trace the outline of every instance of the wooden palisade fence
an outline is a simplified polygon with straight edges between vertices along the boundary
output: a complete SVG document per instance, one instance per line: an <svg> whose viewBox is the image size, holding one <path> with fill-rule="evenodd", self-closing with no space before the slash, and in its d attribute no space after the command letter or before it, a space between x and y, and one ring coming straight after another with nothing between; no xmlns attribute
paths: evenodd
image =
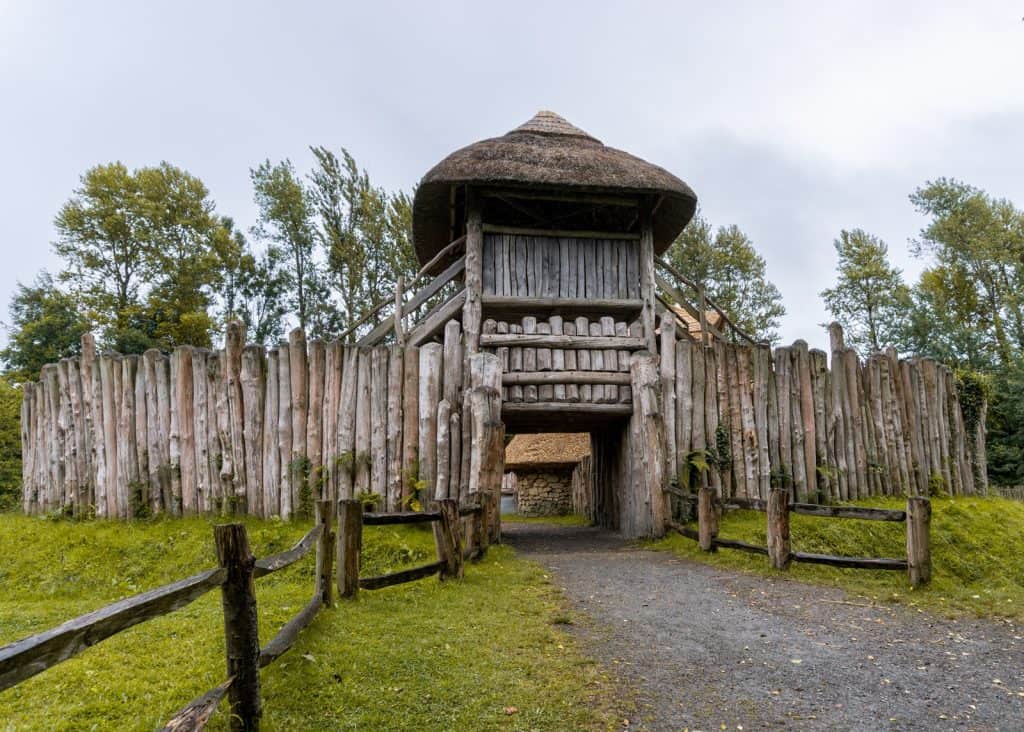
<svg viewBox="0 0 1024 732"><path fill-rule="evenodd" d="M219 566L190 577L114 603L43 632L0 648L0 691L17 684L130 627L184 607L215 588L221 588L226 648L226 681L188 703L165 724L164 732L182 732L203 729L223 698L229 697L231 730L258 730L262 713L259 670L273 663L292 647L300 634L323 608L331 606L335 580L342 597L354 598L358 588L376 589L438 574L442 580L462 577L465 558L480 559L500 530L494 496L473 494L470 504L460 509L455 499L440 500L437 512L385 514L364 513L360 502L342 499L338 507L340 520L337 535L332 529L332 504L328 501L318 501L316 525L291 549L259 560L252 557L244 525L236 523L214 526L214 536ZM359 578L359 559L363 525L434 522L439 562L378 577ZM259 646L254 579L287 568L316 548L316 582L312 598L264 647ZM333 570L334 556L338 558L336 579Z"/></svg>
<svg viewBox="0 0 1024 732"><path fill-rule="evenodd" d="M789 501L789 491L772 487L767 500L738 498L718 500L711 487L700 487L695 497L673 489L674 493L696 507L698 527L697 531L672 521L669 526L682 535L698 541L702 550L713 551L720 547L766 555L775 569L786 570L792 561L850 568L906 571L913 586L929 583L931 576L930 530L931 512L930 498L917 496L907 497L907 511L853 506L832 506ZM907 558L850 557L796 552L791 550L789 517L791 513L826 518L902 522L906 524ZM718 536L719 519L723 508L736 508L766 512L767 547Z"/></svg>

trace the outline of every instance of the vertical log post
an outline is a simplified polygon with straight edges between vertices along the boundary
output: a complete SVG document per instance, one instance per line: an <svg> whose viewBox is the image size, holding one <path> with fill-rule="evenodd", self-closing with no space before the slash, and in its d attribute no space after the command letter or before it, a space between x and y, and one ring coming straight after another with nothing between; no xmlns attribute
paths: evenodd
<svg viewBox="0 0 1024 732"><path fill-rule="evenodd" d="M352 499L341 499L338 504L337 570L337 584L340 598L357 598L359 586L359 571L362 536L362 506L360 502Z"/></svg>
<svg viewBox="0 0 1024 732"><path fill-rule="evenodd" d="M330 500L317 500L316 505L316 519L322 530L318 541L316 558L317 578L317 588L325 607L331 607L333 600L333 574L334 544L335 538L332 530L333 506Z"/></svg>
<svg viewBox="0 0 1024 732"><path fill-rule="evenodd" d="M469 494L469 502L471 506L479 509L472 517L472 536L469 540L476 551L474 561L479 561L484 558L489 542L487 515L487 495L479 493Z"/></svg>
<svg viewBox="0 0 1024 732"><path fill-rule="evenodd" d="M250 732L259 729L261 710L259 667L260 646L258 637L257 608L253 580L254 558L250 551L245 528L241 523L214 526L214 536L219 563L227 570L227 576L221 588L224 619L227 665L227 675L235 678L229 692L230 730Z"/></svg>
<svg viewBox="0 0 1024 732"><path fill-rule="evenodd" d="M771 564L774 569L783 570L788 568L791 558L791 548L789 522L789 492L781 487L773 487L769 493L767 503L767 546Z"/></svg>
<svg viewBox="0 0 1024 732"><path fill-rule="evenodd" d="M701 486L698 491L697 511L698 517L699 547L704 551L709 552L714 550L713 539L717 534L717 525L715 514L713 489L707 486Z"/></svg>
<svg viewBox="0 0 1024 732"><path fill-rule="evenodd" d="M931 515L931 504L929 498L921 496L910 496L907 500L907 507L906 514L908 574L911 585L918 586L929 583L931 578L930 531Z"/></svg>
<svg viewBox="0 0 1024 732"><path fill-rule="evenodd" d="M433 523L435 538L439 559L444 563L439 576L442 581L448 579L459 579L463 577L464 571L458 502L456 499L446 498L438 501L438 509L441 515L441 520Z"/></svg>

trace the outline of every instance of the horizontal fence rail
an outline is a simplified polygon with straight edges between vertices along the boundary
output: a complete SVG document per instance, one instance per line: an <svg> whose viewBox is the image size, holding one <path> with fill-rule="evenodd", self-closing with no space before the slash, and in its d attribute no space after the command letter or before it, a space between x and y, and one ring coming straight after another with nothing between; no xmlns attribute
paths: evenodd
<svg viewBox="0 0 1024 732"><path fill-rule="evenodd" d="M671 520L668 526L681 535L699 542L702 550L712 551L718 548L727 548L768 556L775 569L786 569L792 561L846 568L907 571L912 585L929 583L931 577L930 532L931 505L929 498L914 496L907 498L907 511L851 506L830 506L815 504L790 503L788 491L773 488L768 500L740 498L717 499L709 488L701 488L696 495L690 495L674 487L665 492L697 505L698 531ZM834 518L907 523L907 558L854 557L791 551L789 517L790 513L822 518ZM722 510L729 508L752 510L767 513L767 547L718 536L719 516Z"/></svg>

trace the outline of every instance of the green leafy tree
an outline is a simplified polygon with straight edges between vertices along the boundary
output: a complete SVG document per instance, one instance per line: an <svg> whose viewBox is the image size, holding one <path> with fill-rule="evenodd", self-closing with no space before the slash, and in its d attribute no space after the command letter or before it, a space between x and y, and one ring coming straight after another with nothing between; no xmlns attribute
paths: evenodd
<svg viewBox="0 0 1024 732"><path fill-rule="evenodd" d="M20 415L22 396L21 389L14 386L5 378L0 377L0 510L10 509L17 505L20 493L21 477L21 450Z"/></svg>
<svg viewBox="0 0 1024 732"><path fill-rule="evenodd" d="M296 316L300 326L319 336L320 312L325 300L325 292L315 251L315 237L312 219L313 214L309 193L289 160L274 164L267 159L251 172L259 219L252 233L279 248L288 264L289 306Z"/></svg>
<svg viewBox="0 0 1024 732"><path fill-rule="evenodd" d="M214 323L207 312L219 284L217 244L225 243L209 192L199 179L167 162L130 171L120 162L90 168L82 177L80 186L54 219L58 237L53 247L66 263L60 275L103 331L106 343L125 352L136 352L154 344L168 349L182 342L208 346Z"/></svg>
<svg viewBox="0 0 1024 732"><path fill-rule="evenodd" d="M89 323L80 313L75 298L59 289L48 272L42 271L30 287L19 283L9 306L8 345L0 352L7 378L16 383L37 379L42 366L79 353L81 335L89 329Z"/></svg>
<svg viewBox="0 0 1024 732"><path fill-rule="evenodd" d="M948 314L936 323L956 331L973 330L979 336L961 332L938 333L936 327L917 335L917 341L926 346L935 336L951 347L965 347L956 357L978 368L1007 367L1024 346L1024 214L1006 199L995 199L978 189L956 180L943 178L927 183L910 196L917 210L932 219L912 244L916 254L930 257L932 262L918 286L922 302ZM929 324L919 319L918 325Z"/></svg>
<svg viewBox="0 0 1024 732"><path fill-rule="evenodd" d="M367 313L379 299L394 288L399 276L412 277L418 265L411 243L411 199L403 192L393 195L372 184L366 171L360 170L351 154L342 147L340 156L322 146L310 148L317 163L309 176L309 191L315 214L315 233L325 259L327 276L337 297L337 305L332 324L335 330L342 331Z"/></svg>
<svg viewBox="0 0 1024 732"><path fill-rule="evenodd" d="M699 212L673 243L664 256L668 262L681 272L704 286L706 292L728 315L739 326L756 337L775 342L778 338L777 329L781 318L785 313L781 295L777 288L767 277L765 261L756 251L750 239L735 225L723 226L714 231L709 223Z"/></svg>
<svg viewBox="0 0 1024 732"><path fill-rule="evenodd" d="M900 270L891 265L888 258L888 248L884 241L860 229L849 231L843 230L834 242L838 257L837 284L820 293L830 313L845 329L849 343L865 352L880 351L884 346L899 344L903 339L911 303L909 289L905 284Z"/></svg>

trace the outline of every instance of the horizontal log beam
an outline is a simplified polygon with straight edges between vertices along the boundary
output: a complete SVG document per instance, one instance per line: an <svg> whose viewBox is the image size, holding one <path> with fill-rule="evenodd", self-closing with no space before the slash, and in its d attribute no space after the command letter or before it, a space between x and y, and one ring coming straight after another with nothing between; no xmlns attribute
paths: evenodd
<svg viewBox="0 0 1024 732"><path fill-rule="evenodd" d="M460 273L465 267L465 256L463 255L450 265L430 282L417 292L413 296L402 308L403 316L413 311L425 303ZM359 340L356 345L363 346L375 344L394 328L395 320L394 314L392 314Z"/></svg>
<svg viewBox="0 0 1024 732"><path fill-rule="evenodd" d="M428 523L441 520L441 516L439 512L416 512L409 511L405 512L379 513L363 513L363 525L390 525L409 524Z"/></svg>
<svg viewBox="0 0 1024 732"><path fill-rule="evenodd" d="M159 732L198 732L204 728L220 702L227 693L234 681L234 675L221 684L193 700L174 715Z"/></svg>
<svg viewBox="0 0 1024 732"><path fill-rule="evenodd" d="M712 538L712 545L716 547L728 548L745 552L759 554L767 556L768 552L767 547L736 540L720 538Z"/></svg>
<svg viewBox="0 0 1024 732"><path fill-rule="evenodd" d="M303 557L312 550L323 529L322 524L318 524L305 535L297 544L287 551L256 560L253 573L255 577L261 577L289 566Z"/></svg>
<svg viewBox="0 0 1024 732"><path fill-rule="evenodd" d="M447 322L461 313L465 300L465 290L464 288L445 302L437 305L425 316L420 320L407 336L406 341L406 346L420 346L443 330Z"/></svg>
<svg viewBox="0 0 1024 732"><path fill-rule="evenodd" d="M643 350L647 344L644 338L636 337L547 335L541 334L482 334L480 338L480 345L485 348L508 347L531 347L569 349L590 349Z"/></svg>
<svg viewBox="0 0 1024 732"><path fill-rule="evenodd" d="M463 506L459 508L459 517L465 517L482 513L482 506Z"/></svg>
<svg viewBox="0 0 1024 732"><path fill-rule="evenodd" d="M640 233L616 232L606 232L579 230L561 230L503 226L484 224L482 228L484 233L508 234L529 236L579 238L627 240L639 241Z"/></svg>
<svg viewBox="0 0 1024 732"><path fill-rule="evenodd" d="M360 589L373 590L417 580L439 573L444 565L441 560L430 564L396 572L372 577L359 578Z"/></svg>
<svg viewBox="0 0 1024 732"><path fill-rule="evenodd" d="M227 574L225 568L215 568L117 602L69 621L57 627L0 648L0 692L63 661L113 635L144 621L167 614L192 602L207 592L223 583Z"/></svg>
<svg viewBox="0 0 1024 732"><path fill-rule="evenodd" d="M481 298L484 315L515 315L548 316L552 314L571 315L607 315L630 319L641 311L643 303L638 299L599 299L543 297L515 297L491 295L485 295Z"/></svg>
<svg viewBox="0 0 1024 732"><path fill-rule="evenodd" d="M504 402L502 406L502 413L510 415L547 415L568 414L614 416L627 416L632 414L633 409L631 404L581 403L549 402L521 403Z"/></svg>
<svg viewBox="0 0 1024 732"><path fill-rule="evenodd" d="M791 504L791 512L804 515L824 517L897 522L902 522L906 520L906 512L902 510L871 508L851 506L836 506L800 503Z"/></svg>
<svg viewBox="0 0 1024 732"><path fill-rule="evenodd" d="M790 557L794 561L807 563L820 564L838 567L903 571L907 569L908 564L905 559L885 558L872 558L846 557L798 552L793 552Z"/></svg>
<svg viewBox="0 0 1024 732"><path fill-rule="evenodd" d="M308 626L323 606L322 596L318 591L310 602L295 616L287 622L268 644L260 650L259 663L260 668L269 665L291 648L297 639L300 632Z"/></svg>
<svg viewBox="0 0 1024 732"><path fill-rule="evenodd" d="M804 503L790 503L789 508L790 512L805 515L818 517L901 522L906 520L906 513L902 510L873 508L854 506L840 506ZM725 498L723 502L725 507L733 506L747 510L766 511L767 505L766 501L759 499L739 498Z"/></svg>
<svg viewBox="0 0 1024 732"><path fill-rule="evenodd" d="M630 385L632 376L627 372L593 371L577 371L548 371L510 372L502 374L502 385L574 384L605 384Z"/></svg>

